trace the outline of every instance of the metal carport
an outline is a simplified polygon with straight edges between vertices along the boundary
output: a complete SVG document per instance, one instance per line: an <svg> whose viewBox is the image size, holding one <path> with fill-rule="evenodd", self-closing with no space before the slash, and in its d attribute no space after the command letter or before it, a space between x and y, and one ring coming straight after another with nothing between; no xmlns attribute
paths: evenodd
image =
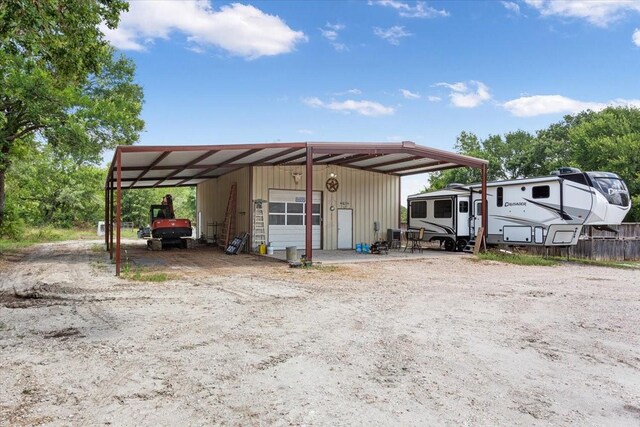
<svg viewBox="0 0 640 427"><path fill-rule="evenodd" d="M305 188L307 201L312 199L314 165L334 165L399 176L406 176L461 167L481 168L482 178L482 192L484 201L482 205L483 227L486 234L486 188L488 161L437 149L417 145L409 140L398 143L345 143L311 142L181 146L120 146L116 148L107 176L105 187L105 243L112 259L115 255L116 275L120 275L121 259L120 248L121 202L123 190L146 188L193 186L212 178L216 178L241 168L253 166L306 165ZM305 249L307 260L312 260L311 221L312 210L307 208ZM115 219L115 237L113 231Z"/></svg>

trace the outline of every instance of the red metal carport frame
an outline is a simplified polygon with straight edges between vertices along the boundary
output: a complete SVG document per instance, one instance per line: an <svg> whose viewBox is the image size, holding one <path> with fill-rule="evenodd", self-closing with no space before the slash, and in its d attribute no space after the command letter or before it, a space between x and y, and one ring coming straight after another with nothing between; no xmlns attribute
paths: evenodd
<svg viewBox="0 0 640 427"><path fill-rule="evenodd" d="M121 210L123 189L193 186L210 179L216 178L244 167L288 165L305 165L306 200L312 200L314 165L335 165L400 177L461 167L477 168L481 170L482 180L482 224L486 237L487 229L487 207L486 192L488 161L442 150L417 145L409 140L398 143L342 143L308 142L194 146L120 146L116 148L105 184L105 244L112 260L115 256L116 276L121 272ZM305 253L309 261L313 260L312 237L312 204L307 202L306 219Z"/></svg>

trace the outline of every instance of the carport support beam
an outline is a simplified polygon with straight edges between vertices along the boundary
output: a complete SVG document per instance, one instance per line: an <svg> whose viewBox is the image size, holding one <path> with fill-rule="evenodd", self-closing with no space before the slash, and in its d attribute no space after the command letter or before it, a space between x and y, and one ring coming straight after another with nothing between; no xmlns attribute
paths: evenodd
<svg viewBox="0 0 640 427"><path fill-rule="evenodd" d="M121 179L122 169L121 152L119 149L116 154L117 158L117 182L116 199L117 197L116 206L116 255L116 276L120 276L121 258L121 208L122 196Z"/></svg>
<svg viewBox="0 0 640 427"><path fill-rule="evenodd" d="M109 237L110 243L109 247L110 251L110 260L113 260L114 252L114 232L113 228L114 212L114 199L113 180L113 176L112 174L111 179L109 203L110 204L109 209L109 225L108 223L109 231Z"/></svg>
<svg viewBox="0 0 640 427"><path fill-rule="evenodd" d="M109 218L109 190L107 186L105 186L105 196L104 219L104 227L105 245L106 251L109 251L109 234L108 230Z"/></svg>
<svg viewBox="0 0 640 427"><path fill-rule="evenodd" d="M305 198L306 202L305 223L305 252L306 260L312 263L312 221L313 199L313 151L311 146L307 146L306 151L306 193Z"/></svg>
<svg viewBox="0 0 640 427"><path fill-rule="evenodd" d="M487 187L487 170L488 164L483 164L481 169L482 173L482 181L481 185L482 193L482 220L483 234L485 241L488 233L488 219L487 214L488 210Z"/></svg>

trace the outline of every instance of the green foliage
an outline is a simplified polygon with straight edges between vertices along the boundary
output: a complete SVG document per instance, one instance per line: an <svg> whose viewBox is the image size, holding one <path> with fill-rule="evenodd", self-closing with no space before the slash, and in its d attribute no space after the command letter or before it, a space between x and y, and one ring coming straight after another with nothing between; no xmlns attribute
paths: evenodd
<svg viewBox="0 0 640 427"><path fill-rule="evenodd" d="M559 265L559 261L556 259L545 258L538 256L513 253L509 253L492 251L486 251L488 252L481 253L477 255L478 259L485 260L495 261L519 265L536 266L555 266Z"/></svg>
<svg viewBox="0 0 640 427"><path fill-rule="evenodd" d="M400 220L402 223L406 223L407 221L407 208L403 206L401 206L400 209Z"/></svg>
<svg viewBox="0 0 640 427"><path fill-rule="evenodd" d="M104 149L135 143L144 123L139 118L143 98L142 89L133 81L134 67L131 61L123 57L117 57L99 29L101 24L113 29L117 25L119 14L129 6L123 0L97 0L75 1L59 0L39 1L7 0L0 3L0 149L0 226L3 222L5 211L5 177L11 164L22 162L20 155L23 146L35 141L48 145L62 155L71 157L78 165L99 162Z"/></svg>
<svg viewBox="0 0 640 427"><path fill-rule="evenodd" d="M586 171L604 171L618 173L626 183L631 193L633 206L625 221L640 221L640 146L640 109L624 107L610 107L599 112L587 111L571 116L566 116L562 121L537 132L535 136L523 131L510 132L504 136L490 136L483 141L472 133L462 132L458 138L455 148L460 153L489 160L488 180L496 180L547 175L562 166L574 166ZM476 169L460 168L434 174L426 191L441 189L451 182L471 183L480 181L480 173Z"/></svg>
<svg viewBox="0 0 640 427"><path fill-rule="evenodd" d="M122 273L121 277L128 280L144 282L163 282L168 281L174 279L174 276L165 272L152 271L148 268L145 267L135 266L132 269L129 264L125 264Z"/></svg>
<svg viewBox="0 0 640 427"><path fill-rule="evenodd" d="M6 224L23 223L38 226L47 225L63 227L94 225L99 219L104 218L103 209L104 204L103 191L105 171L98 167L80 165L70 157L57 154L49 146L31 148L28 161L17 161L10 167L7 182L8 197L7 202L8 212Z"/></svg>
<svg viewBox="0 0 640 427"><path fill-rule="evenodd" d="M167 194L171 194L173 198L174 211L177 218L183 218L190 219L193 223L195 220L196 212L195 187L178 187L174 188L141 189L123 192L122 203L122 221L133 222L137 227L149 225L149 209L151 205L157 205L161 203L163 198Z"/></svg>

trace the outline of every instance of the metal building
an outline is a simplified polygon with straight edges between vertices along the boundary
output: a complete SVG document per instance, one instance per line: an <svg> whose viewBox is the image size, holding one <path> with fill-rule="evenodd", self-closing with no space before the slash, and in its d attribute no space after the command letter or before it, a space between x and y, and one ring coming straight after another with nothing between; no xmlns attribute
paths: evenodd
<svg viewBox="0 0 640 427"><path fill-rule="evenodd" d="M235 231L254 235L256 212L260 212L264 228L264 239L278 250L290 245L304 248L308 260L312 260L314 249L350 249L359 241L368 242L373 240L378 232L381 238L388 228L398 228L400 220L400 177L410 175L459 167L480 168L485 185L488 161L441 150L419 146L412 142L406 141L399 143L326 143L316 142L197 146L122 146L117 148L107 178L105 188L105 224L114 223L113 229L107 227L105 238L108 250L116 260L116 274L120 273L120 233L121 191L141 188L197 186L197 233L207 235L209 225L223 222L232 186L235 186ZM249 247L253 248L257 242L250 240Z"/></svg>

